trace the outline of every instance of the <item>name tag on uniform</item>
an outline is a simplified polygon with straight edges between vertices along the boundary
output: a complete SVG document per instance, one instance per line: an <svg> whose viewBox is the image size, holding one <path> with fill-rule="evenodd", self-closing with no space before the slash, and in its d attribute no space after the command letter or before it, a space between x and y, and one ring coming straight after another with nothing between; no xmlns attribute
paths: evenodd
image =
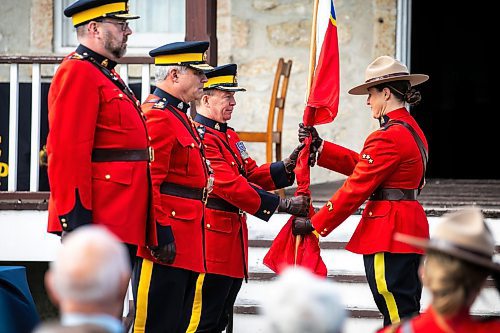
<svg viewBox="0 0 500 333"><path fill-rule="evenodd" d="M249 158L249 155L242 141L240 141L236 143L236 145L239 151L242 158L245 159Z"/></svg>

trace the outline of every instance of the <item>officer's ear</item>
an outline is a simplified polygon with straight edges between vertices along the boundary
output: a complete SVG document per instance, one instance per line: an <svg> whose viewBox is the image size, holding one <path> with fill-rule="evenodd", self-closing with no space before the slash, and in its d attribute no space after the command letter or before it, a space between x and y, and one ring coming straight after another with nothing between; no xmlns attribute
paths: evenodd
<svg viewBox="0 0 500 333"><path fill-rule="evenodd" d="M209 96L208 94L204 94L201 99L201 101L202 105L203 105L208 108L210 103L209 102Z"/></svg>
<svg viewBox="0 0 500 333"><path fill-rule="evenodd" d="M95 21L90 21L87 26L87 30L89 34L96 34L98 31L97 26L97 22Z"/></svg>
<svg viewBox="0 0 500 333"><path fill-rule="evenodd" d="M390 98L391 94L391 90L389 88L386 87L384 88L383 89L384 98L386 101Z"/></svg>

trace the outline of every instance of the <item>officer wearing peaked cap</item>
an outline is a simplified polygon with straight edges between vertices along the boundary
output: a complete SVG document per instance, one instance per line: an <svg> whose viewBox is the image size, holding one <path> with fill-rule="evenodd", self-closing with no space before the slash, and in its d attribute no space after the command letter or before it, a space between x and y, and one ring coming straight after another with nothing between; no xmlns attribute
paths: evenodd
<svg viewBox="0 0 500 333"><path fill-rule="evenodd" d="M209 42L203 41L188 41L186 42L176 42L164 45L150 51L149 56L154 57L155 65L159 66L180 65L207 72L213 70L213 67L206 63L206 52L209 46Z"/></svg>
<svg viewBox="0 0 500 333"><path fill-rule="evenodd" d="M76 27L80 26L92 20L97 20L107 18L122 20L138 19L140 16L131 14L129 13L128 4L128 0L79 0L68 6L64 11L64 16L72 18L73 25Z"/></svg>
<svg viewBox="0 0 500 333"><path fill-rule="evenodd" d="M135 262L137 246L157 245L155 223L149 214L151 191L149 172L149 142L144 120L140 113L139 102L115 70L116 61L126 53L127 39L132 33L126 21L140 17L129 13L127 0L78 0L65 9L64 14L72 19L80 45L62 61L51 83L48 99L49 132L47 141L48 161L48 174L51 190L49 202L49 213L48 232L62 234L89 223L103 224L128 246L131 262Z"/></svg>
<svg viewBox="0 0 500 333"><path fill-rule="evenodd" d="M151 168L153 191L154 215L157 225L158 236L166 246L150 247L141 247L138 252L138 269L132 281L135 291L136 310L134 327L135 331L152 333L169 332L186 332L189 322L184 314L191 314L198 285L202 283L206 272L204 215L205 204L213 182L213 173L205 156L204 145L188 114L189 103L201 97L204 84L208 81L204 72L213 68L206 63L204 55L209 46L209 42L195 41L172 43L156 48L149 53L155 59L155 74L156 88L152 94L148 96L142 106L155 155Z"/></svg>
<svg viewBox="0 0 500 333"><path fill-rule="evenodd" d="M231 118L236 102L234 96L236 91L246 91L237 83L237 64L228 64L216 68L208 73L203 95L196 103L198 113L195 118L198 129L203 134L203 142L206 147L206 156L210 161L216 177L213 190L210 194L207 202L205 230L207 273L199 291L203 295L200 318L195 329L200 332L222 332L230 320L234 303L242 284L243 278L248 278L248 236L246 212L267 222L276 210L298 215L307 215L310 200L306 197L281 198L277 195L268 191L292 185L295 179L293 171L299 152L303 145L296 148L290 156L283 161L268 163L258 166L250 156L237 134L227 123Z"/></svg>

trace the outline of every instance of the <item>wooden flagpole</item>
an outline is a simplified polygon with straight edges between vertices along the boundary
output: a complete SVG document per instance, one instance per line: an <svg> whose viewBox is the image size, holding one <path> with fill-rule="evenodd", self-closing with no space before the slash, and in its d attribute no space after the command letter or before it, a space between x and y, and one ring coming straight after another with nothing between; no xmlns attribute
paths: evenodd
<svg viewBox="0 0 500 333"><path fill-rule="evenodd" d="M317 47L316 43L317 17L319 2L319 0L314 0L313 13L313 17L311 31L309 68L307 85L306 94L306 104L310 93L316 65L316 51ZM296 266L298 253L298 248L302 239L301 235L297 235L295 241L294 266Z"/></svg>

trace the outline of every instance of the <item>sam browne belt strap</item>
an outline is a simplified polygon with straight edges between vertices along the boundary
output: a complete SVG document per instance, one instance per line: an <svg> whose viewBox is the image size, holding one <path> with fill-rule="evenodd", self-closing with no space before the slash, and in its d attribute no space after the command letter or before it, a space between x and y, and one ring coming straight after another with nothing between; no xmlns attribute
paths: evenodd
<svg viewBox="0 0 500 333"><path fill-rule="evenodd" d="M408 189L386 188L378 188L369 198L369 200L374 201L389 200L389 201L412 200L416 200L418 193L418 189Z"/></svg>
<svg viewBox="0 0 500 333"><path fill-rule="evenodd" d="M186 198L195 200L199 200L205 203L207 202L208 192L206 188L194 188L168 182L163 182L160 186L160 193L174 196Z"/></svg>
<svg viewBox="0 0 500 333"><path fill-rule="evenodd" d="M97 148L92 150L92 162L100 162L123 161L150 161L150 153L149 149L115 149Z"/></svg>
<svg viewBox="0 0 500 333"><path fill-rule="evenodd" d="M222 199L218 198L209 198L207 202L207 203L206 207L212 209L229 212L241 214L244 212L237 207Z"/></svg>

